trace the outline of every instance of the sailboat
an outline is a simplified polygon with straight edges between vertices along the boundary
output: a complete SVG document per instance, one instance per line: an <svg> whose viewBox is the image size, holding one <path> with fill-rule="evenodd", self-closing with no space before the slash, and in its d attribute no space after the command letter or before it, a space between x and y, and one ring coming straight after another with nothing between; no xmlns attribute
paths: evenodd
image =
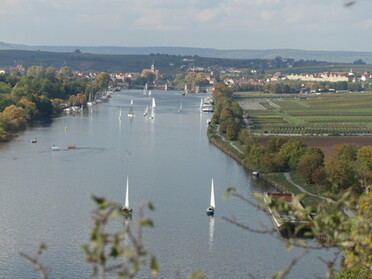
<svg viewBox="0 0 372 279"><path fill-rule="evenodd" d="M124 207L123 206L122 211L125 217L127 218L131 218L133 210L129 207L129 180L127 175L126 191Z"/></svg>
<svg viewBox="0 0 372 279"><path fill-rule="evenodd" d="M148 112L148 106L147 104L144 114L144 116L147 116Z"/></svg>
<svg viewBox="0 0 372 279"><path fill-rule="evenodd" d="M148 95L149 96L153 95L152 94L151 90L149 90Z"/></svg>
<svg viewBox="0 0 372 279"><path fill-rule="evenodd" d="M182 112L182 102L181 100L180 105L178 112Z"/></svg>
<svg viewBox="0 0 372 279"><path fill-rule="evenodd" d="M133 106L133 100L131 100L130 106L130 110L128 114L129 119L130 118L133 118L135 115L133 111L132 104Z"/></svg>
<svg viewBox="0 0 372 279"><path fill-rule="evenodd" d="M184 86L184 92L183 90L182 95L184 95L188 94L188 90L187 85L186 83Z"/></svg>
<svg viewBox="0 0 372 279"><path fill-rule="evenodd" d="M200 102L200 107L199 107L201 112L202 112L203 104L203 99L201 99Z"/></svg>
<svg viewBox="0 0 372 279"><path fill-rule="evenodd" d="M212 216L214 215L215 205L214 187L214 185L213 179L212 177L211 185L211 189L210 204L206 211L206 212L208 216Z"/></svg>
<svg viewBox="0 0 372 279"><path fill-rule="evenodd" d="M94 104L93 100L92 99L92 92L91 94L90 92L88 101L86 105L89 107L93 106Z"/></svg>
<svg viewBox="0 0 372 279"><path fill-rule="evenodd" d="M156 108L155 98L153 96L152 101L152 105L151 107L154 111Z"/></svg>

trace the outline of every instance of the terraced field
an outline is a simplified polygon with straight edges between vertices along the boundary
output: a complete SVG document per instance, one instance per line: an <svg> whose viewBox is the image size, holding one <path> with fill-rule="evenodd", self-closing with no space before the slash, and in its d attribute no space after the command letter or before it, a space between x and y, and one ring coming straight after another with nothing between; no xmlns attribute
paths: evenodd
<svg viewBox="0 0 372 279"><path fill-rule="evenodd" d="M312 136L349 135L353 136L372 135L372 93L339 93L316 95L279 95L247 94L240 94L237 100L246 112L248 116L248 121L251 132L257 135L271 134L276 135L308 135Z"/></svg>

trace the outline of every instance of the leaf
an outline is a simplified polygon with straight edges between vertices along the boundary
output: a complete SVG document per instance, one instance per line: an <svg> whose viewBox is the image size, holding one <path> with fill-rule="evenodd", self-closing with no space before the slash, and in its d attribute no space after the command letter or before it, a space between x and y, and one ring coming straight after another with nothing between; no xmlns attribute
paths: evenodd
<svg viewBox="0 0 372 279"><path fill-rule="evenodd" d="M155 211L155 208L151 202L148 202L148 208L153 211L154 209Z"/></svg>
<svg viewBox="0 0 372 279"><path fill-rule="evenodd" d="M188 279L205 279L204 273L199 271L200 272L194 272L188 275L187 278Z"/></svg>
<svg viewBox="0 0 372 279"><path fill-rule="evenodd" d="M86 254L90 254L91 252L88 245L86 244L84 245L82 245L81 248L84 252Z"/></svg>
<svg viewBox="0 0 372 279"><path fill-rule="evenodd" d="M140 225L142 226L146 226L153 227L153 221L150 219L144 219L140 221Z"/></svg>
<svg viewBox="0 0 372 279"><path fill-rule="evenodd" d="M222 196L222 200L225 200L231 196L232 192L236 191L235 190L235 187L230 187L226 190L228 191Z"/></svg>
<svg viewBox="0 0 372 279"><path fill-rule="evenodd" d="M98 197L93 195L92 198L97 204L103 204L101 203L105 202L105 198L103 197Z"/></svg>
<svg viewBox="0 0 372 279"><path fill-rule="evenodd" d="M293 248L294 244L294 240L293 239L289 239L286 244L286 250L289 251Z"/></svg>
<svg viewBox="0 0 372 279"><path fill-rule="evenodd" d="M159 272L159 269L156 257L154 256L152 256L151 259L151 266L150 264L151 272L152 276L157 276Z"/></svg>

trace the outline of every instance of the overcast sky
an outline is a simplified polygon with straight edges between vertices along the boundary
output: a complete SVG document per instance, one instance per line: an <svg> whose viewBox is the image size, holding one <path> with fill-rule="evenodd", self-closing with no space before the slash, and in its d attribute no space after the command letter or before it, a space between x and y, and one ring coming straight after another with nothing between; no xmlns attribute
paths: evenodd
<svg viewBox="0 0 372 279"><path fill-rule="evenodd" d="M348 0L18 0L17 0L0 0L0 42L34 45L107 46L175 46L226 49L259 49L290 48L310 50L339 50L372 51L372 0L357 0L355 4L349 7L344 7Z"/></svg>

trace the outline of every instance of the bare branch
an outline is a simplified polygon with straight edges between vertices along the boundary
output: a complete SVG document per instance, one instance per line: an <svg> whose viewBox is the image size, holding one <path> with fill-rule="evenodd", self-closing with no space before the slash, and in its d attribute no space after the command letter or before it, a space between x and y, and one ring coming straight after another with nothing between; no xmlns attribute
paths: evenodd
<svg viewBox="0 0 372 279"><path fill-rule="evenodd" d="M286 269L281 272L279 277L277 278L279 279L283 279L287 276L294 266L302 257L308 253L308 251L306 250L300 254L291 260L291 261Z"/></svg>
<svg viewBox="0 0 372 279"><path fill-rule="evenodd" d="M21 252L20 255L28 262L34 267L35 271L39 273L41 279L48 279L48 277L51 271L49 268L45 267L40 263L39 263L38 259L41 255L43 250L46 249L46 245L44 243L40 243L38 251L35 253L34 257L31 257L26 254Z"/></svg>

